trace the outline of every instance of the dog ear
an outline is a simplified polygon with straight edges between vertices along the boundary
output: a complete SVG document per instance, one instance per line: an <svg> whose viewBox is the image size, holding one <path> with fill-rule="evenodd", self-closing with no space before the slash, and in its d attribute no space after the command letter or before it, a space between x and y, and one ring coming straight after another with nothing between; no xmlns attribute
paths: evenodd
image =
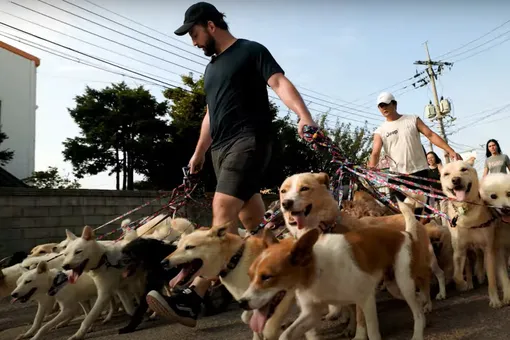
<svg viewBox="0 0 510 340"><path fill-rule="evenodd" d="M42 261L38 263L37 268L37 273L40 274L45 272L49 269L48 268L46 261Z"/></svg>
<svg viewBox="0 0 510 340"><path fill-rule="evenodd" d="M319 183L325 185L328 189L330 184L330 179L328 174L324 172L320 172L315 174L314 175Z"/></svg>
<svg viewBox="0 0 510 340"><path fill-rule="evenodd" d="M66 230L66 235L67 239L72 240L74 240L78 238L76 235L67 229Z"/></svg>
<svg viewBox="0 0 510 340"><path fill-rule="evenodd" d="M272 245L274 244L278 244L279 242L279 240L278 240L270 229L264 229L263 232L263 240L265 248L267 248Z"/></svg>
<svg viewBox="0 0 510 340"><path fill-rule="evenodd" d="M209 235L213 237L223 238L227 233L228 232L228 228L232 225L232 222L231 222L224 223L226 224L211 227L210 232L209 230Z"/></svg>
<svg viewBox="0 0 510 340"><path fill-rule="evenodd" d="M93 239L94 239L94 232L90 226L85 226L82 233L82 236L81 236L84 240L89 241Z"/></svg>
<svg viewBox="0 0 510 340"><path fill-rule="evenodd" d="M301 236L295 243L291 251L290 256L290 261L292 265L297 266L306 266L310 264L313 258L312 254L313 252L313 247L318 239L320 233L318 229L314 228Z"/></svg>

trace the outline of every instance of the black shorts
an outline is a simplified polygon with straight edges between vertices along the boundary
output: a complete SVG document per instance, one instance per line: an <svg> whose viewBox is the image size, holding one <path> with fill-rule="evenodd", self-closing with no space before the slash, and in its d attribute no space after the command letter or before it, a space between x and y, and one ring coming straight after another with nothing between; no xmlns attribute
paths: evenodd
<svg viewBox="0 0 510 340"><path fill-rule="evenodd" d="M430 181L412 178L404 176L396 176L403 179L420 185L428 186L432 185ZM418 190L416 189L427 191L426 189L421 188L417 187L404 183L395 180L389 179L388 182L394 184L398 185L402 185L413 190ZM391 189L390 192L392 196L397 198L401 201L404 201L406 197L403 193L397 190ZM426 169L410 174L411 175L425 178L429 178L429 171Z"/></svg>
<svg viewBox="0 0 510 340"><path fill-rule="evenodd" d="M214 169L217 181L216 192L221 193L235 197L245 202L249 200L253 195L260 192L263 178L270 162L272 149L272 143L267 141L263 141L254 136L243 136L225 146L212 150L211 155Z"/></svg>

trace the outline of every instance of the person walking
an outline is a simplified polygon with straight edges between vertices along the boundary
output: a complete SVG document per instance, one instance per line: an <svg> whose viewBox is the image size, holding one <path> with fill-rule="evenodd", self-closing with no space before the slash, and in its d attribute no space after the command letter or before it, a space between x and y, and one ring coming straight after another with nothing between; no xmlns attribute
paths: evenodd
<svg viewBox="0 0 510 340"><path fill-rule="evenodd" d="M303 138L305 125L317 127L301 96L267 48L258 42L233 37L223 15L210 3L200 2L193 5L185 12L183 25L176 30L175 34L181 36L189 33L194 46L202 49L205 55L211 57L204 74L204 85L207 107L195 151L189 162L190 172L194 174L200 171L204 165L206 151L210 148L217 184L212 204L213 215L212 226L224 225L239 218L247 231L254 231L263 221L265 206L260 193L262 181L271 158L272 142L269 132L272 123L267 88L268 84L288 108L295 112L299 118L298 133ZM147 301L152 310L163 311L162 316L185 325L194 327L201 308L202 299L210 286L210 282L198 276L193 282L191 286L169 297L164 296L155 291L148 292ZM237 234L239 230L234 226L229 232Z"/></svg>
<svg viewBox="0 0 510 340"><path fill-rule="evenodd" d="M429 167L424 149L420 139L420 133L429 139L433 144L447 152L452 159L462 159L462 157L457 153L438 135L434 132L416 115L406 115L398 113L397 108L397 102L394 96L388 92L381 92L377 98L377 107L386 120L374 131L373 148L368 164L368 168L375 168L379 161L380 154L382 149L393 160L390 163L390 170L397 173L413 175L418 177L429 178ZM402 201L405 200L406 195L396 190L390 190L392 196ZM427 180L413 179L412 181L418 184L429 186L430 184ZM418 188L390 179L389 182L394 184L403 185L412 189Z"/></svg>
<svg viewBox="0 0 510 340"><path fill-rule="evenodd" d="M507 169L510 170L510 160L507 155L502 153L500 146L497 140L491 138L486 145L486 161L485 161L483 177L485 177L490 173L507 173Z"/></svg>

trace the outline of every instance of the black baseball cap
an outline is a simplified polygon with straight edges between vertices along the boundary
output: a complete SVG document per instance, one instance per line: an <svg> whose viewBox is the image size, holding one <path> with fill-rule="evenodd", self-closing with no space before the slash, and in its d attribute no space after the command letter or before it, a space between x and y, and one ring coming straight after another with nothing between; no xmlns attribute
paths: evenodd
<svg viewBox="0 0 510 340"><path fill-rule="evenodd" d="M197 23L201 21L205 21L206 22L210 20L213 21L221 18L224 16L216 8L215 6L209 3L205 2L199 2L189 7L185 13L183 25L180 26L174 33L179 36L187 34L193 26Z"/></svg>

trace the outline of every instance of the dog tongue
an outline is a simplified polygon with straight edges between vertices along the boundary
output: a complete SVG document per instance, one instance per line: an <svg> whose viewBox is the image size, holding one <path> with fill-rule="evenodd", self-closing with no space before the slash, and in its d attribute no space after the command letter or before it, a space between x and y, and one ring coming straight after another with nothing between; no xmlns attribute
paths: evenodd
<svg viewBox="0 0 510 340"><path fill-rule="evenodd" d="M179 273L179 274L172 279L169 283L169 285L172 289L173 288L182 280L186 277L187 273L187 268L183 268Z"/></svg>
<svg viewBox="0 0 510 340"><path fill-rule="evenodd" d="M466 192L463 190L454 190L454 193L456 197L457 201L464 201L466 196Z"/></svg>
<svg viewBox="0 0 510 340"><path fill-rule="evenodd" d="M254 333L262 333L266 322L267 321L267 317L264 312L260 312L262 311L258 310L254 310L253 314L250 320L250 327Z"/></svg>
<svg viewBox="0 0 510 340"><path fill-rule="evenodd" d="M73 270L69 277L69 282L72 284L76 283L77 279L78 281L79 275L76 271Z"/></svg>
<svg viewBox="0 0 510 340"><path fill-rule="evenodd" d="M305 228L305 217L303 213L302 213L298 215L293 215L294 218L297 225L298 229L302 229Z"/></svg>
<svg viewBox="0 0 510 340"><path fill-rule="evenodd" d="M506 223L510 223L510 215L503 215L502 217L502 221Z"/></svg>

